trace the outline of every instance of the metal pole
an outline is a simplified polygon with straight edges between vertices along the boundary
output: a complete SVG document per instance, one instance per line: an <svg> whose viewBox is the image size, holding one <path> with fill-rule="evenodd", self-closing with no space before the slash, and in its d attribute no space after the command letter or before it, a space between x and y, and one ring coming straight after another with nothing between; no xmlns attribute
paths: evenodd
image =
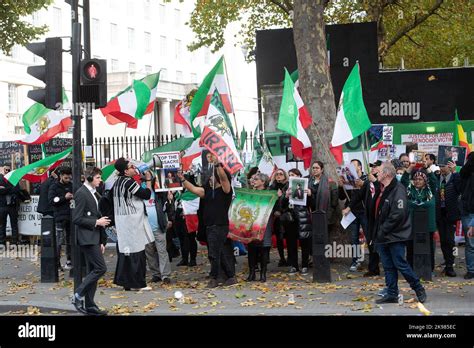
<svg viewBox="0 0 474 348"><path fill-rule="evenodd" d="M73 189L75 193L81 185L82 164L81 141L81 114L77 107L79 99L79 73L82 49L81 44L81 25L78 21L78 0L72 0L71 5L72 39L71 43L72 65L72 91L73 101L72 116L74 125L73 136ZM74 237L72 242L74 259L73 263L74 271L74 292L82 282L81 261L81 254L79 246L77 243L77 229L75 224L72 229L73 235Z"/></svg>
<svg viewBox="0 0 474 348"><path fill-rule="evenodd" d="M91 59L91 50L90 27L90 0L83 0L83 21L84 26L83 30L84 32L84 59ZM93 121L92 108L89 106L86 110L86 148L90 148L90 156L87 156L86 163L94 162L93 141Z"/></svg>

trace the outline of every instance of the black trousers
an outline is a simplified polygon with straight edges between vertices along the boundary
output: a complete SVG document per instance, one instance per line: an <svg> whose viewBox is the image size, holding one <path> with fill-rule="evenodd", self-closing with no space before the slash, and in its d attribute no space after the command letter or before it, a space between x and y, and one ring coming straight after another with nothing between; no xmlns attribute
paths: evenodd
<svg viewBox="0 0 474 348"><path fill-rule="evenodd" d="M407 242L407 260L411 267L414 268L414 241L412 240ZM430 249L430 254L431 270L434 271L435 263L435 244L433 238L433 234L435 233L429 233Z"/></svg>
<svg viewBox="0 0 474 348"><path fill-rule="evenodd" d="M83 280L80 286L77 288L76 292L80 297L85 296L85 303L86 307L91 307L95 305L94 298L97 287L97 283L100 278L106 273L107 268L102 254L100 249L100 245L88 245L86 246L82 246L80 247L85 259L87 271L88 274L86 276Z"/></svg>
<svg viewBox="0 0 474 348"><path fill-rule="evenodd" d="M298 264L298 229L297 224L293 223L285 225L285 234L287 245L287 252L288 256L287 258L288 266L296 268L297 270L299 269Z"/></svg>
<svg viewBox="0 0 474 348"><path fill-rule="evenodd" d="M12 232L12 243L15 244L19 241L18 224L18 208L15 204L14 206L8 206L0 207L0 244L6 244L6 235L7 215L10 219L10 223Z"/></svg>
<svg viewBox="0 0 474 348"><path fill-rule="evenodd" d="M72 260L71 251L71 222L67 220L63 220L55 223L56 229L57 251L58 258L58 262L60 262L61 252L61 247L64 243L66 246L66 252L67 260L70 261Z"/></svg>
<svg viewBox="0 0 474 348"><path fill-rule="evenodd" d="M453 251L455 244L455 229L456 225L452 223L446 218L446 214L442 212L438 217L437 221L439 234L440 238L440 244L443 255L445 261L446 267L453 267L455 257L454 256Z"/></svg>
<svg viewBox="0 0 474 348"><path fill-rule="evenodd" d="M180 229L178 235L180 242L181 253L183 261L196 260L197 253L197 249L196 232L190 233L187 232L187 229Z"/></svg>
<svg viewBox="0 0 474 348"><path fill-rule="evenodd" d="M235 276L235 267L232 243L227 237L229 230L228 225L219 226L215 225L213 226L207 226L206 231L208 244L209 258L211 265L210 277L214 279L218 278L220 265L222 270L227 278L231 278Z"/></svg>
<svg viewBox="0 0 474 348"><path fill-rule="evenodd" d="M380 259L379 255L375 249L375 245L373 243L368 245L369 253L368 271L371 272L376 273L380 273L379 262L380 264Z"/></svg>

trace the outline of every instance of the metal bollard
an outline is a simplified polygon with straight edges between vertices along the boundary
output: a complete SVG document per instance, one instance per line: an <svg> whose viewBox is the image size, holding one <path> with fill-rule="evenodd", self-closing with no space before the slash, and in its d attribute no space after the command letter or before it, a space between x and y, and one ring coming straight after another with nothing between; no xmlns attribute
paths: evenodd
<svg viewBox="0 0 474 348"><path fill-rule="evenodd" d="M312 225L313 229L312 238L313 262L313 282L324 283L331 282L330 260L325 255L325 248L328 243L328 229L326 212L321 211L312 212Z"/></svg>
<svg viewBox="0 0 474 348"><path fill-rule="evenodd" d="M58 264L56 248L56 235L54 218L49 215L44 215L41 220L41 283L54 283L59 281L58 270Z"/></svg>
<svg viewBox="0 0 474 348"><path fill-rule="evenodd" d="M432 281L431 258L430 241L429 232L427 231L428 221L428 211L423 208L416 208L413 212L413 227L412 225L413 233L413 260L414 272L422 279L426 281Z"/></svg>

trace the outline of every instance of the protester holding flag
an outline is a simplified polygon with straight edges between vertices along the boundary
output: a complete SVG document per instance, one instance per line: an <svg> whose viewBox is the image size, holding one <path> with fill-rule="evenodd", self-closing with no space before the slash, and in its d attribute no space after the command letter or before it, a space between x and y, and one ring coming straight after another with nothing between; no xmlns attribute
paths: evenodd
<svg viewBox="0 0 474 348"><path fill-rule="evenodd" d="M267 223L266 229L262 241L253 241L247 244L248 254L249 274L246 280L249 281L256 281L256 273L258 261L260 261L260 282L266 282L267 267L272 241L272 230L271 223ZM260 173L254 174L253 185L253 190L263 190L267 189L269 182L269 178L266 174Z"/></svg>
<svg viewBox="0 0 474 348"><path fill-rule="evenodd" d="M472 231L472 221L474 221L474 152L471 152L467 157L467 161L460 171L461 181L461 216L463 229L465 236L465 252L467 272L463 279L474 279L474 236L467 234L470 227Z"/></svg>
<svg viewBox="0 0 474 348"><path fill-rule="evenodd" d="M214 288L218 286L219 269L220 265L227 278L224 285L232 285L237 283L235 276L235 268L233 252L232 241L227 238L229 231L229 224L228 213L232 199L231 176L222 166L216 156L212 156L214 167L213 175L209 179L204 187L197 187L188 181L184 176L182 172L178 172L178 176L181 180L184 188L188 190L204 200L202 224L206 229L209 257L211 264L210 280L208 284L208 288Z"/></svg>
<svg viewBox="0 0 474 348"><path fill-rule="evenodd" d="M10 166L4 166L4 174L0 174L0 245L6 245L6 233L7 217L9 217L12 231L12 237L11 244L17 244L19 241L18 218L18 198L20 190L18 183L14 185L8 181L4 175L8 175L10 172Z"/></svg>
<svg viewBox="0 0 474 348"><path fill-rule="evenodd" d="M200 202L200 198L188 191L178 195L178 207L177 212L180 216L176 218L182 220L182 227L177 230L178 238L179 236L182 259L177 265L180 266L188 266L193 267L197 265L196 261L197 253L197 245L196 236L199 226L198 216L197 214Z"/></svg>
<svg viewBox="0 0 474 348"><path fill-rule="evenodd" d="M72 268L71 245L71 211L70 204L73 197L72 172L71 167L64 167L60 169L59 180L54 182L49 189L48 195L48 199L53 208L56 230L56 236L58 263L58 269L62 271L63 270L60 263L61 253L61 245L66 243L66 254L67 260L64 269L68 270Z"/></svg>

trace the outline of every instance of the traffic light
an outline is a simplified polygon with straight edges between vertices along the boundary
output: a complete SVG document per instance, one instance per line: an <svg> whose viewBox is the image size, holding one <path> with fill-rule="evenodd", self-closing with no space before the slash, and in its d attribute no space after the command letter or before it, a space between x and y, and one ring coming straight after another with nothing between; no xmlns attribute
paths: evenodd
<svg viewBox="0 0 474 348"><path fill-rule="evenodd" d="M27 44L26 48L33 53L41 57L45 60L45 65L37 66L31 66L27 68L27 73L45 83L45 88L41 89L32 90L27 93L28 97L37 102L42 104L48 108L53 109L57 109L63 101L62 94L62 39L57 37L55 38L48 38L43 42L39 42Z"/></svg>
<svg viewBox="0 0 474 348"><path fill-rule="evenodd" d="M100 59L85 59L81 61L80 70L80 102L85 103L94 103L95 108L105 107L107 103L107 67L106 60Z"/></svg>

